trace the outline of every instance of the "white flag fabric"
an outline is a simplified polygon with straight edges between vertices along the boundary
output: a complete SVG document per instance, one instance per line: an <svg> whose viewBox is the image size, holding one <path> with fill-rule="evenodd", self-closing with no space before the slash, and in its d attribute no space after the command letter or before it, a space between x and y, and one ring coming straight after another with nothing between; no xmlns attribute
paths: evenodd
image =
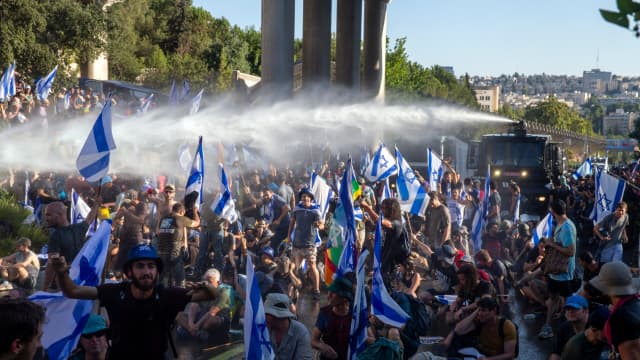
<svg viewBox="0 0 640 360"><path fill-rule="evenodd" d="M430 199L427 192L417 178L413 170L396 147L395 150L396 158L399 169L396 181L396 187L398 191L398 198L402 210L409 213L423 217Z"/></svg>
<svg viewBox="0 0 640 360"><path fill-rule="evenodd" d="M428 150L428 170L427 168L429 187L430 191L438 191L439 182L442 176L443 172L442 160L433 152L430 147Z"/></svg>
<svg viewBox="0 0 640 360"><path fill-rule="evenodd" d="M196 199L195 203L199 210L203 202L203 196L204 174L205 174L204 165L202 142L202 137L200 135L197 149L194 158L189 177L188 177L186 186L185 195L187 195L194 191L198 191L198 196Z"/></svg>
<svg viewBox="0 0 640 360"><path fill-rule="evenodd" d="M222 164L219 164L220 174L220 179L222 187L219 194L212 204L211 208L216 215L222 218L227 220L232 223L238 219L237 214L235 210L235 206L229 186L227 177Z"/></svg>
<svg viewBox="0 0 640 360"><path fill-rule="evenodd" d="M74 224L80 223L84 221L88 215L91 209L86 203L72 187L71 194L71 223Z"/></svg>
<svg viewBox="0 0 640 360"><path fill-rule="evenodd" d="M400 328L404 326L410 317L390 296L384 284L381 269L382 225L382 216L379 216L376 227L374 250L373 284L371 294L371 314L375 316L381 321L386 324L393 327Z"/></svg>
<svg viewBox="0 0 640 360"><path fill-rule="evenodd" d="M591 159L587 158L581 165L581 166L577 168L573 175L574 179L578 179L587 175L592 175L593 173L593 167L591 163Z"/></svg>
<svg viewBox="0 0 640 360"><path fill-rule="evenodd" d="M246 258L246 295L244 315L244 346L246 359L259 359L263 360L268 359L268 360L276 358L271 345L269 332L266 325L266 320L263 303L258 282L254 275L254 271L251 256Z"/></svg>
<svg viewBox="0 0 640 360"><path fill-rule="evenodd" d="M374 182L380 181L398 173L398 168L395 160L387 148L381 143L378 149L375 153L365 172L365 176L369 181Z"/></svg>
<svg viewBox="0 0 640 360"><path fill-rule="evenodd" d="M388 179L385 179L384 183L383 188L382 194L380 198L380 202L388 198L392 198L393 196L393 194L391 192Z"/></svg>
<svg viewBox="0 0 640 360"><path fill-rule="evenodd" d="M309 187L314 196L316 204L320 207L321 217L324 220L329 209L330 202L334 195L333 189L327 184L325 180L314 171L311 176Z"/></svg>
<svg viewBox="0 0 640 360"><path fill-rule="evenodd" d="M58 68L57 64L52 71L46 76L37 81L35 85L36 89L36 94L39 100L43 101L47 99L51 90Z"/></svg>
<svg viewBox="0 0 640 360"><path fill-rule="evenodd" d="M15 61L8 66L8 67L0 79L0 101L7 100L10 96L14 96L16 92L15 79Z"/></svg>
<svg viewBox="0 0 640 360"><path fill-rule="evenodd" d="M553 234L552 229L553 231L552 221L553 223L553 215L549 212L538 224L535 229L533 233L533 239L534 245L538 244L541 238L545 238L550 239Z"/></svg>
<svg viewBox="0 0 640 360"><path fill-rule="evenodd" d="M600 169L596 169L595 180L595 193L596 199L592 210L591 217L594 223L598 223L608 215L613 212L620 201L622 201L626 185L625 181L617 178Z"/></svg>
<svg viewBox="0 0 640 360"><path fill-rule="evenodd" d="M112 122L111 107L111 99L108 98L103 108L85 142L76 161L77 166L81 175L89 182L95 182L101 180L101 178L107 175L109 169L110 155L110 151L116 148L112 133L111 122Z"/></svg>
<svg viewBox="0 0 640 360"><path fill-rule="evenodd" d="M92 309L93 301L72 299L65 298L61 292L53 293L39 291L28 298L46 308L46 317L48 321L43 324L43 335L41 341L50 359L55 360L67 359L76 346ZM111 234L111 222L103 221L95 233L84 245L71 264L69 276L79 286L96 286L100 284L101 274L104 268Z"/></svg>
<svg viewBox="0 0 640 360"><path fill-rule="evenodd" d="M202 89L192 100L191 106L189 114L192 115L198 112L199 110L200 105L204 89Z"/></svg>
<svg viewBox="0 0 640 360"><path fill-rule="evenodd" d="M489 204L490 184L490 165L488 165L485 179L484 196L482 202L479 207L475 213L472 223L471 238L473 242L475 252L478 252L482 247L482 230L485 226L486 219L485 218L488 213Z"/></svg>
<svg viewBox="0 0 640 360"><path fill-rule="evenodd" d="M349 340L349 350L348 359L352 360L356 360L359 353L363 351L366 347L367 332L368 324L368 311L366 294L365 290L366 282L365 265L369 252L365 249L359 256L357 265L356 278L357 283L356 288L353 307L353 315L351 325Z"/></svg>

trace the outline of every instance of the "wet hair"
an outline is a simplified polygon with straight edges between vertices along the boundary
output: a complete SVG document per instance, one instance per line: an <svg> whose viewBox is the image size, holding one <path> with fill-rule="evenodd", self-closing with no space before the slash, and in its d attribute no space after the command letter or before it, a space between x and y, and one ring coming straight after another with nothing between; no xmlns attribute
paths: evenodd
<svg viewBox="0 0 640 360"><path fill-rule="evenodd" d="M557 199L552 202L550 208L551 206L552 211L558 215L565 215L566 213L566 204L563 200Z"/></svg>
<svg viewBox="0 0 640 360"><path fill-rule="evenodd" d="M486 297L484 297L479 300L478 300L477 304L478 308L480 308L490 310L497 310L499 306L496 300L492 298Z"/></svg>
<svg viewBox="0 0 640 360"><path fill-rule="evenodd" d="M489 262L491 259L491 257L489 253L486 249L483 249L476 253L475 257L476 261Z"/></svg>
<svg viewBox="0 0 640 360"><path fill-rule="evenodd" d="M478 280L478 273L476 267L472 264L462 264L455 274L463 275L465 281L461 285L459 291L458 290L459 295L466 295L471 294Z"/></svg>
<svg viewBox="0 0 640 360"><path fill-rule="evenodd" d="M628 207L626 202L622 201L621 201L617 204L616 209L621 208L626 210Z"/></svg>
<svg viewBox="0 0 640 360"><path fill-rule="evenodd" d="M399 220L403 217L402 216L400 205L397 199L393 198L388 198L383 200L381 207L385 206L389 206L390 208L390 213L389 220Z"/></svg>
<svg viewBox="0 0 640 360"><path fill-rule="evenodd" d="M179 212L185 210L185 206L181 203L175 203L172 208L172 212Z"/></svg>
<svg viewBox="0 0 640 360"><path fill-rule="evenodd" d="M38 333L40 325L44 322L45 316L45 311L43 307L25 299L20 299L2 298L0 301L0 327L0 354L7 354L10 350L11 344L14 340L18 339L26 343L32 341Z"/></svg>

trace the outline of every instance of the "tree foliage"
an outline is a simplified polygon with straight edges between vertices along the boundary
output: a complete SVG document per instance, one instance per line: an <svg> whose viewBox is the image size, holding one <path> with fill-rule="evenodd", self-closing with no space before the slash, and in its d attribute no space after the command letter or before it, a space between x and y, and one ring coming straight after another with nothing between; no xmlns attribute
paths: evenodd
<svg viewBox="0 0 640 360"><path fill-rule="evenodd" d="M477 107L476 99L467 77L461 82L452 74L438 65L431 68L426 68L420 64L410 61L405 46L407 38L401 38L396 40L394 47L387 50L386 65L386 90L390 101L410 101L438 98L468 106Z"/></svg>
<svg viewBox="0 0 640 360"><path fill-rule="evenodd" d="M635 36L640 38L640 2L629 0L617 0L617 5L618 11L613 11L601 9L600 10L601 15L606 21L632 31L635 35Z"/></svg>
<svg viewBox="0 0 640 360"><path fill-rule="evenodd" d="M561 102L556 98L552 96L547 100L527 108L524 114L524 119L534 121L561 129L589 135L593 134L593 129L590 122L581 116L575 111L570 108L567 104Z"/></svg>

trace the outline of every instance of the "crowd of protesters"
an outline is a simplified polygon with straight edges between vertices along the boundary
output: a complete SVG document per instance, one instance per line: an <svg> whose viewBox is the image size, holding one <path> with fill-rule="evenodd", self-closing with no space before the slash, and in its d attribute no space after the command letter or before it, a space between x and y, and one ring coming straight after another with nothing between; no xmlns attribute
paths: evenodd
<svg viewBox="0 0 640 360"><path fill-rule="evenodd" d="M193 193L185 194L181 187L161 179L156 182L113 174L102 179L99 190L76 175L31 173L29 200L43 204L41 211L42 225L50 229L50 240L39 258L31 249L30 238L19 238L15 253L2 258L3 291L20 298L36 290L61 291L70 298L98 299L105 310L88 322L77 351L83 355L94 350L99 357L123 358L130 354L160 359L173 343L173 335L167 335L175 321L175 336L208 344L228 342L230 329L241 326L245 291L247 257L253 257L273 349L278 359L311 358L316 350L323 359L347 359L356 274L335 278L328 287L322 280L327 267L324 252L331 232L336 198L326 218L321 217L310 188L308 168L276 168L269 165L268 170L235 168L231 176L237 216L231 221L217 217L208 206L215 195L204 193L205 206L198 207ZM512 359L518 355L518 328L509 308L516 295L530 301L531 313L546 317L538 335L542 339L555 338L551 359L597 359L607 350L623 359L640 359L640 303L631 273L639 272L627 253L635 249L637 210L621 201L613 213L595 225L588 217L595 201L593 176L576 179L569 175L555 179L549 190L549 206L553 219L553 236L533 242L536 221L514 221L519 188L515 182L502 194L494 182L485 195L481 181L461 178L449 164L437 189L433 189L417 174L431 198L424 216L403 216L396 198L383 198L383 185L358 178L363 194L353 202L365 215L357 223L357 250L373 249L375 225L382 213L383 242L381 270L388 290L413 319L403 328L394 328L372 316L369 321L368 348L361 358L419 358L458 357L469 348L475 348L481 359ZM114 222L104 284L95 288L75 286L65 271L84 243L87 230L95 218ZM328 295L326 306L320 309L314 326L310 330L296 320L297 305L301 297L320 302L323 289ZM442 344L445 348L427 352L419 338L430 334L432 319L447 328ZM488 197L489 206L481 243L472 241L469 229L484 197ZM76 222L68 216L72 187L92 209L83 221ZM23 334L2 335L0 354L21 350L12 341L31 342L39 330L30 329ZM326 162L318 171L332 187L345 170L343 161ZM24 196L22 173L10 172L1 186L19 196ZM404 234L410 234L411 252L400 252ZM633 183L632 171L620 169L611 171ZM4 300L1 306L30 306L19 302ZM37 308L31 324L42 324ZM45 258L50 259L42 276L38 275ZM324 241L316 247L316 232ZM627 193L637 196L632 186ZM560 261L560 270L551 267Z"/></svg>

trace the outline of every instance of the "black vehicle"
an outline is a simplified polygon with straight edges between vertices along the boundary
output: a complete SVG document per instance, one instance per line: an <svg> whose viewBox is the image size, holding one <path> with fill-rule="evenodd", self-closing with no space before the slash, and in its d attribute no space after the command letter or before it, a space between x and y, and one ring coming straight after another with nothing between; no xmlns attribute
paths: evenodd
<svg viewBox="0 0 640 360"><path fill-rule="evenodd" d="M562 174L563 166L563 156L561 144L553 142L550 135L527 134L525 122L521 121L511 124L509 133L483 135L477 151L478 176L482 177L486 176L487 166L490 164L491 178L497 185L502 198L502 210L509 210L511 195L510 186L513 181L520 187L521 195L520 213L543 217L548 211L548 198L549 190L547 186L552 180Z"/></svg>

